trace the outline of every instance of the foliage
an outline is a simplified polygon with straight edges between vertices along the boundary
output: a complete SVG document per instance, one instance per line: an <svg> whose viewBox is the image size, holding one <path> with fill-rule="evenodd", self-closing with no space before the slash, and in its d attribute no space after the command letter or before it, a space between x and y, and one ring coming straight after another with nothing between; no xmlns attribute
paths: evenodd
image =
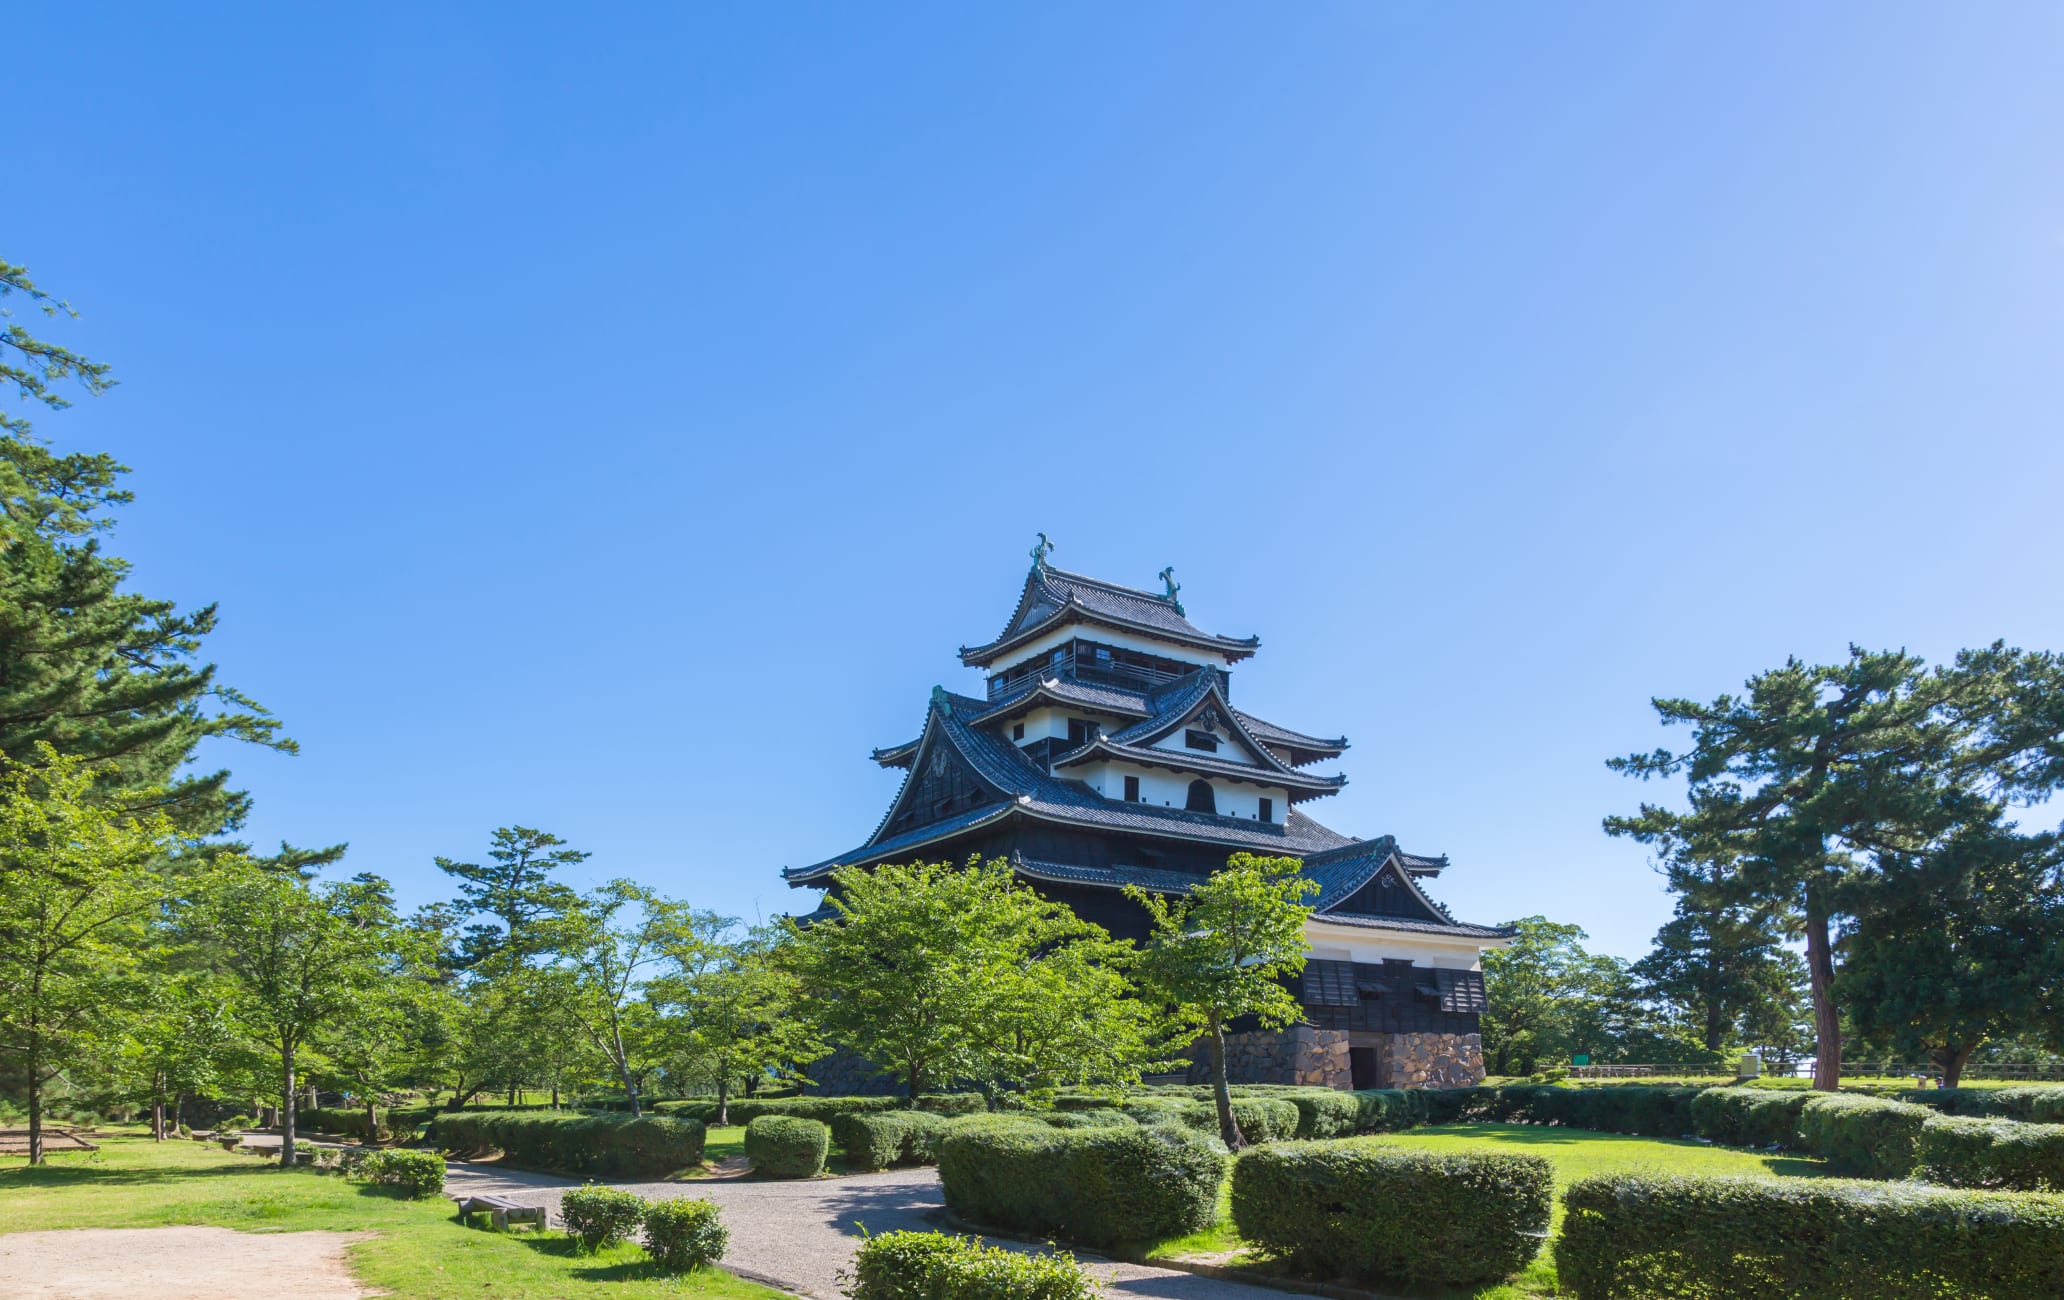
<svg viewBox="0 0 2064 1300"><path fill-rule="evenodd" d="M161 858L171 846L172 826L163 814L125 815L93 799L91 768L42 744L38 750L41 767L15 766L0 774L0 1046L27 1097L30 1163L42 1160L42 1104L44 1085L105 1043L119 1040L122 1007L132 1000L151 915L170 899L173 885Z"/></svg>
<svg viewBox="0 0 2064 1300"><path fill-rule="evenodd" d="M1326 1280L1337 1278L1464 1284L1494 1281L1515 1274L1530 1262L1543 1244L1554 1205L1554 1178L1549 1162L1537 1156L1436 1154L1387 1146L1381 1139L1353 1138L1260 1149L1243 1154L1233 1170L1232 1213L1242 1237L1261 1252L1279 1258L1300 1274Z"/></svg>
<svg viewBox="0 0 2064 1300"><path fill-rule="evenodd" d="M728 1245L729 1235L717 1206L708 1200L678 1198L653 1201L646 1210L643 1221L645 1249L662 1272L685 1273L715 1265L722 1257Z"/></svg>
<svg viewBox="0 0 2064 1300"><path fill-rule="evenodd" d="M434 865L458 881L457 911L482 918L465 927L454 958L460 968L472 968L501 959L503 967L548 947L550 925L576 906L575 891L551 877L554 871L583 863L590 854L567 847L561 838L531 827L498 827L491 835L487 866L438 857Z"/></svg>
<svg viewBox="0 0 2064 1300"><path fill-rule="evenodd" d="M766 926L735 935L736 920L700 913L691 925L670 935L668 955L675 972L653 981L646 995L664 1016L678 1074L709 1080L718 1092L710 1121L728 1126L730 1091L737 1080L796 1078L795 1067L824 1054L826 1049L809 1036L807 1020L796 1013L798 981L775 957L782 930Z"/></svg>
<svg viewBox="0 0 2064 1300"><path fill-rule="evenodd" d="M565 982L566 1008L597 1050L611 1063L626 1093L633 1116L642 1113L638 1074L632 1060L641 1046L658 1047L651 1036L637 1032L653 1009L637 1000L645 971L668 961L668 950L678 951L710 918L626 879L617 879L580 898L557 925L554 949L570 978Z"/></svg>
<svg viewBox="0 0 2064 1300"><path fill-rule="evenodd" d="M1213 1221L1230 1157L1218 1140L1174 1125L1133 1126L1064 1130L1036 1124L992 1118L958 1121L939 1149L940 1180L949 1209L979 1223L1035 1232L1091 1246L1154 1240L1200 1229Z"/></svg>
<svg viewBox="0 0 2064 1300"><path fill-rule="evenodd" d="M758 1099L730 1103L728 1107L732 1124L745 1124L762 1115L789 1115L831 1123L841 1115L901 1109L904 1103L898 1098L879 1096L843 1096ZM660 1103L654 1109L670 1114L693 1117L714 1125L718 1103L698 1100ZM937 1098L920 1098L920 1109L934 1109L926 1104Z"/></svg>
<svg viewBox="0 0 2064 1300"><path fill-rule="evenodd" d="M831 1131L823 1122L791 1116L766 1115L752 1120L746 1127L744 1143L745 1151L755 1172L778 1178L813 1178L824 1172L829 1151Z"/></svg>
<svg viewBox="0 0 2064 1300"><path fill-rule="evenodd" d="M501 1151L512 1166L587 1175L620 1176L667 1176L701 1164L707 1131L698 1120L671 1117L589 1114L528 1110L440 1112L425 1136L439 1147L462 1155Z"/></svg>
<svg viewBox="0 0 2064 1300"><path fill-rule="evenodd" d="M837 915L802 927L789 920L780 960L797 977L817 1035L902 1074L912 1099L937 1080L970 1079L985 1085L1043 1089L1084 1082L1135 1081L1142 1062L1149 1059L1149 1009L1129 993L1124 974L1129 950L1061 904L1051 903L1016 881L1007 862L970 860L965 866L918 864L835 871L827 900Z"/></svg>
<svg viewBox="0 0 2064 1300"><path fill-rule="evenodd" d="M2064 1192L2064 1125L2023 1123L2015 1121L1933 1115L1922 1124L1917 1144L1918 1174L1923 1180L1949 1186L2030 1191Z"/></svg>
<svg viewBox="0 0 2064 1300"><path fill-rule="evenodd" d="M1303 1010L1282 980L1303 970L1309 946L1303 928L1313 909L1302 900L1320 887L1302 873L1300 860L1238 853L1220 870L1179 898L1127 887L1126 895L1147 910L1153 931L1141 965L1141 979L1148 996L1166 1005L1178 1037L1187 1043L1203 1037L1208 1044L1220 1137L1235 1152L1245 1144L1228 1092L1224 1036L1228 1022L1247 1016L1266 1029L1300 1020Z"/></svg>
<svg viewBox="0 0 2064 1300"><path fill-rule="evenodd" d="M1685 776L1689 788L1684 812L1644 803L1636 815L1607 818L1606 830L1656 847L1674 887L1708 906L1736 906L1779 919L1803 932L1815 1017L1819 1088L1838 1089L1841 1027L1834 980L1833 928L1840 917L1869 910L1874 881L1938 850L1945 838L1981 824L1997 829L2009 799L2039 797L2064 776L2064 765L2044 758L2060 696L2058 659L1995 647L1961 654L1952 667L1930 671L1914 655L1854 649L1845 663L1818 667L1795 660L1749 680L1745 696L1723 695L1708 705L1682 698L1653 701L1663 722L1694 727L1693 748L1681 754L1664 749L1612 760L1613 769L1643 778Z"/></svg>
<svg viewBox="0 0 2064 1300"><path fill-rule="evenodd" d="M938 1146L949 1128L949 1118L920 1111L901 1111L859 1112L840 1115L831 1121L830 1130L849 1164L862 1169L880 1169L903 1163L936 1163Z"/></svg>
<svg viewBox="0 0 2064 1300"><path fill-rule="evenodd" d="M1801 1146L1827 1159L1832 1169L1869 1178L1905 1178L1915 1171L1920 1130L1933 1114L1927 1109L1901 1102L1847 1093L1813 1096L1799 1111L1798 1130Z"/></svg>
<svg viewBox="0 0 2064 1300"><path fill-rule="evenodd" d="M1669 1019L1690 1032L1708 1052L1717 1052L1730 1043L1750 1041L1756 1030L1775 1023L1776 1009L1785 1005L1805 973L1797 955L1782 946L1782 932L1769 916L1750 908L1715 903L1707 894L1686 894L1679 897L1673 917L1658 930L1649 953L1628 970L1644 998L1665 1008Z"/></svg>
<svg viewBox="0 0 2064 1300"><path fill-rule="evenodd" d="M1916 1300L1950 1295L1962 1300L2010 1300L2064 1294L2064 1199L1833 1180L1773 1180L1629 1174L1580 1179L1565 1192L1566 1217L1555 1252L1561 1283L1582 1300L1725 1300L1762 1295L1811 1296L1818 1300Z"/></svg>
<svg viewBox="0 0 2064 1300"><path fill-rule="evenodd" d="M636 1194L615 1188L590 1184L568 1190L563 1194L560 1211L563 1227L577 1242L580 1249L589 1252L626 1240L640 1228L646 1217L649 1202Z"/></svg>
<svg viewBox="0 0 2064 1300"><path fill-rule="evenodd" d="M1799 1115L1813 1094L1803 1091L1784 1091L1735 1087L1702 1089L1690 1104L1695 1131L1709 1140L1735 1147L1791 1147L1799 1144Z"/></svg>
<svg viewBox="0 0 2064 1300"><path fill-rule="evenodd" d="M432 1151L393 1149L372 1152L357 1164L356 1174L370 1183L395 1187L408 1196L420 1198L436 1196L442 1191L446 1173L444 1157Z"/></svg>
<svg viewBox="0 0 2064 1300"><path fill-rule="evenodd" d="M1487 1069L1496 1074L1533 1074L1539 1062L1566 1062L1574 1052L1600 1053L1610 1036L1603 1013L1605 1004L1620 992L1626 975L1617 959L1586 951L1581 945L1587 934L1579 927L1534 916L1507 923L1519 932L1507 947L1484 951L1482 960L1487 1006L1480 1020Z"/></svg>
<svg viewBox="0 0 2064 1300"><path fill-rule="evenodd" d="M850 1272L841 1276L853 1300L1093 1300L1099 1289L1067 1253L1029 1254L991 1245L973 1237L953 1237L938 1233L899 1231L870 1236L861 1243Z"/></svg>

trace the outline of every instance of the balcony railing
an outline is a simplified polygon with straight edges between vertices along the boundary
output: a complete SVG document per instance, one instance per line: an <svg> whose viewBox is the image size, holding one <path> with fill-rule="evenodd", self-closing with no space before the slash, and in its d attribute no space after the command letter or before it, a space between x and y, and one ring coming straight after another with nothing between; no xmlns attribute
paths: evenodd
<svg viewBox="0 0 2064 1300"><path fill-rule="evenodd" d="M1038 681L1059 677L1089 683L1152 691L1179 680L1195 670L1190 669L1180 673L1068 651L1011 675L990 678L988 693L990 700L1006 696ZM1229 689L1228 674L1219 671L1221 690Z"/></svg>

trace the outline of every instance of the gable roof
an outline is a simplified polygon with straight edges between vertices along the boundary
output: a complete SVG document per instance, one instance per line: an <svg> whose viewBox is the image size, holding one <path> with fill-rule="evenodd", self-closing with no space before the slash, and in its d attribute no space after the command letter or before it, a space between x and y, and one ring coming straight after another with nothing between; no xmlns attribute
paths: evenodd
<svg viewBox="0 0 2064 1300"><path fill-rule="evenodd" d="M988 644L959 649L963 664L985 667L1001 656L1048 631L1076 621L1090 622L1207 651L1233 662L1251 656L1259 646L1259 637L1233 638L1207 633L1191 624L1178 603L1170 597L1059 570L1040 563L1028 573L1018 601L1002 632Z"/></svg>
<svg viewBox="0 0 2064 1300"><path fill-rule="evenodd" d="M1100 749L1118 756L1170 766L1189 766L1193 758L1196 770L1260 783L1279 784L1310 797L1333 793L1346 784L1346 776L1318 777L1297 771L1259 740L1248 728L1226 697L1220 673L1202 670L1186 679L1183 686L1164 697L1156 715L1107 736L1098 738L1076 752L1055 759L1055 767L1075 765L1085 750ZM1170 750L1153 749L1157 742L1201 718L1230 732L1258 760L1252 767Z"/></svg>

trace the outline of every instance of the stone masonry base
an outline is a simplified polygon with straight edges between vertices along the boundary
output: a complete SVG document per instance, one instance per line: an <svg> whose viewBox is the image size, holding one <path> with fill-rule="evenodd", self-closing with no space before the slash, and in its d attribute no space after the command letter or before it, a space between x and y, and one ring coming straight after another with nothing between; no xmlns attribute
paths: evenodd
<svg viewBox="0 0 2064 1300"><path fill-rule="evenodd" d="M1279 1031L1260 1031L1226 1036L1228 1081L1235 1083L1282 1084L1350 1089L1353 1085L1349 1033L1298 1025ZM1380 1086L1398 1088L1439 1088L1475 1086L1485 1078L1480 1034L1400 1033L1382 1035ZM1188 1077L1192 1083L1209 1080L1209 1045L1201 1042L1193 1048Z"/></svg>

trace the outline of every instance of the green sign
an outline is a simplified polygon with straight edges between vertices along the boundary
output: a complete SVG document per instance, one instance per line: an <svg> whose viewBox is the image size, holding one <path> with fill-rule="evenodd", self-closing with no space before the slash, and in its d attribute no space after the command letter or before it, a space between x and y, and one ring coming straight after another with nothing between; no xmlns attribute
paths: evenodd
<svg viewBox="0 0 2064 1300"><path fill-rule="evenodd" d="M1590 1058L1588 1054L1576 1054L1571 1058L1573 1066L1588 1066L1591 1062Z"/></svg>

